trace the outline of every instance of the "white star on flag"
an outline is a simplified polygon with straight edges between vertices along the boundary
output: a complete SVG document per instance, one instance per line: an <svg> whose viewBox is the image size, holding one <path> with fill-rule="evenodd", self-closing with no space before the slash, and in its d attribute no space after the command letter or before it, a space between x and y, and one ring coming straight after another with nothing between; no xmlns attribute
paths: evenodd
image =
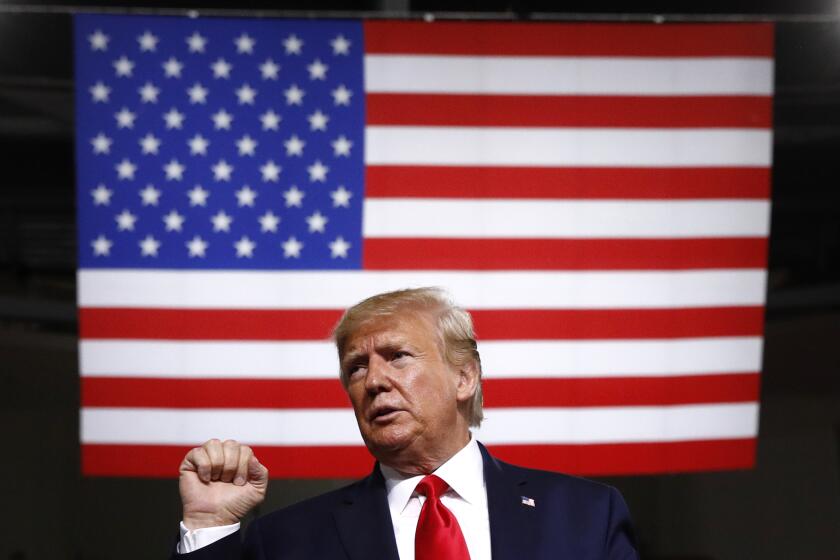
<svg viewBox="0 0 840 560"><path fill-rule="evenodd" d="M138 89L141 99L141 103L157 103L160 90L150 82L146 82L142 87Z"/></svg>
<svg viewBox="0 0 840 560"><path fill-rule="evenodd" d="M154 35L149 31L147 29L142 35L137 38L139 45L141 51L146 52L154 52L156 48L159 38Z"/></svg>
<svg viewBox="0 0 840 560"><path fill-rule="evenodd" d="M186 244L189 253L189 257L205 257L206 252L208 245L202 238L196 235L190 241L186 242Z"/></svg>
<svg viewBox="0 0 840 560"><path fill-rule="evenodd" d="M235 193L237 201L239 207L253 207L257 196L257 192L252 189L247 185L245 185Z"/></svg>
<svg viewBox="0 0 840 560"><path fill-rule="evenodd" d="M114 217L117 223L117 227L119 231L130 231L134 229L135 224L137 220L137 216L133 215L131 212L125 209Z"/></svg>
<svg viewBox="0 0 840 560"><path fill-rule="evenodd" d="M351 244L344 240L343 236L338 236L335 240L328 244L331 252L331 258L346 258L348 254Z"/></svg>
<svg viewBox="0 0 840 560"><path fill-rule="evenodd" d="M313 131L319 130L320 131L326 131L329 118L328 116L319 110L317 110L306 118L310 124L310 130Z"/></svg>
<svg viewBox="0 0 840 560"><path fill-rule="evenodd" d="M90 140L93 147L93 153L98 154L108 154L110 151L110 147L112 143L112 139L106 136L104 133L100 132L99 134Z"/></svg>
<svg viewBox="0 0 840 560"><path fill-rule="evenodd" d="M161 140L150 133L148 133L139 140L143 154L157 154L161 143Z"/></svg>
<svg viewBox="0 0 840 560"><path fill-rule="evenodd" d="M351 42L342 35L337 35L330 43L332 47L334 55L348 55Z"/></svg>
<svg viewBox="0 0 840 560"><path fill-rule="evenodd" d="M310 80L325 80L328 69L328 66L323 63L318 59L315 59L311 64L306 67L308 71L310 76Z"/></svg>
<svg viewBox="0 0 840 560"><path fill-rule="evenodd" d="M206 202L208 198L210 193L200 185L196 185L191 190L187 192L188 197L190 201L190 206L194 207L197 206L206 206Z"/></svg>
<svg viewBox="0 0 840 560"><path fill-rule="evenodd" d="M102 235L100 235L90 243L91 245L95 256L108 256L113 243L108 239Z"/></svg>
<svg viewBox="0 0 840 560"><path fill-rule="evenodd" d="M235 142L238 149L239 155L244 156L253 156L255 153L255 149L259 143L246 134Z"/></svg>
<svg viewBox="0 0 840 560"><path fill-rule="evenodd" d="M174 108L171 108L168 112L163 115L164 121L165 119L167 129L181 129L185 118L185 115Z"/></svg>
<svg viewBox="0 0 840 560"><path fill-rule="evenodd" d="M150 184L143 188L139 193L141 198L141 202L143 206L157 206L161 195L162 194L160 190L155 188L153 185Z"/></svg>
<svg viewBox="0 0 840 560"><path fill-rule="evenodd" d="M161 243L152 236L148 235L138 243L141 249L141 255L145 257L146 256L151 256L156 257Z"/></svg>
<svg viewBox="0 0 840 560"><path fill-rule="evenodd" d="M252 54L255 43L255 40L248 35L243 33L242 35L235 39L235 43L239 54Z"/></svg>
<svg viewBox="0 0 840 560"><path fill-rule="evenodd" d="M293 185L292 187L283 193L285 199L285 203L287 207L301 207L303 199L305 195L298 187Z"/></svg>
<svg viewBox="0 0 840 560"><path fill-rule="evenodd" d="M235 91L240 105L246 104L249 105L253 105L257 94L257 90L253 89L250 85L246 83Z"/></svg>
<svg viewBox="0 0 840 560"><path fill-rule="evenodd" d="M309 174L310 182L325 182L327 174L329 170L328 166L323 165L320 160L316 160L316 161L313 165L306 167Z"/></svg>
<svg viewBox="0 0 840 560"><path fill-rule="evenodd" d="M238 258L245 257L250 258L253 256L253 252L257 244L250 240L247 236L243 236L234 245L236 249L236 255Z"/></svg>
<svg viewBox="0 0 840 560"><path fill-rule="evenodd" d="M199 83L195 83L192 87L187 90L190 100L190 104L205 104L209 90L205 88Z"/></svg>
<svg viewBox="0 0 840 560"><path fill-rule="evenodd" d="M173 209L172 211L162 217L167 231L181 231L183 224L186 218Z"/></svg>
<svg viewBox="0 0 840 560"><path fill-rule="evenodd" d="M96 188L91 190L91 194L93 198L93 203L97 206L104 205L106 206L110 204L110 200L113 193L114 192L109 189L103 184L99 184Z"/></svg>
<svg viewBox="0 0 840 560"><path fill-rule="evenodd" d="M297 35L292 34L283 41L284 46L286 54L293 54L300 55L303 45L303 41L296 36Z"/></svg>
<svg viewBox="0 0 840 560"><path fill-rule="evenodd" d="M201 35L197 32L195 32L186 39L190 53L203 53L206 45L207 39Z"/></svg>
<svg viewBox="0 0 840 560"><path fill-rule="evenodd" d="M117 128L133 128L135 119L137 115L124 106L121 110L114 115L117 122Z"/></svg>
<svg viewBox="0 0 840 560"><path fill-rule="evenodd" d="M306 143L300 139L297 135L293 135L283 143L286 149L286 156L303 156L303 149Z"/></svg>
<svg viewBox="0 0 840 560"><path fill-rule="evenodd" d="M317 211L306 218L306 220L308 227L310 233L318 232L322 233L325 231L325 227L328 221L329 220L318 211Z"/></svg>
<svg viewBox="0 0 840 560"><path fill-rule="evenodd" d="M279 123L281 122L281 116L276 113L272 110L268 110L260 116L260 122L261 120L263 130L278 130Z"/></svg>
<svg viewBox="0 0 840 560"><path fill-rule="evenodd" d="M90 44L91 50L96 51L106 51L108 44L109 40L109 36L104 34L101 30L97 29L94 33L88 36L88 39Z"/></svg>
<svg viewBox="0 0 840 560"><path fill-rule="evenodd" d="M207 147L209 146L209 141L200 134L196 134L193 138L191 138L188 142L190 149L192 155L206 155L207 151Z"/></svg>
<svg viewBox="0 0 840 560"><path fill-rule="evenodd" d="M234 117L229 113L223 109L220 109L218 112L214 113L211 117L214 123L214 127L218 130L224 129L225 130L229 130Z"/></svg>
<svg viewBox="0 0 840 560"><path fill-rule="evenodd" d="M223 78L227 80L230 76L230 73L232 69L232 65L222 58L218 58L211 66L215 79Z"/></svg>
<svg viewBox="0 0 840 560"><path fill-rule="evenodd" d="M304 244L300 242L293 236L282 243L282 247L284 252L284 257L287 258L291 257L295 258L299 258Z"/></svg>
<svg viewBox="0 0 840 560"><path fill-rule="evenodd" d="M222 209L218 213L211 217L211 221L215 232L219 232L223 231L228 232L230 231L230 226L233 220L233 218L225 213Z"/></svg>
<svg viewBox="0 0 840 560"><path fill-rule="evenodd" d="M335 89L331 91L335 106L349 106L352 95L352 91L347 88L342 84Z"/></svg>
<svg viewBox="0 0 840 560"><path fill-rule="evenodd" d="M129 59L124 55L118 59L113 62L113 66L117 77L131 77L133 72L134 62Z"/></svg>
<svg viewBox="0 0 840 560"><path fill-rule="evenodd" d="M260 167L260 171L262 175L262 180L265 182L277 182L281 171L281 167L277 166L272 160L268 160L264 165Z"/></svg>
<svg viewBox="0 0 840 560"><path fill-rule="evenodd" d="M349 201L353 194L343 186L339 186L338 188L330 193L333 203L333 207L349 207Z"/></svg>
<svg viewBox="0 0 840 560"><path fill-rule="evenodd" d="M258 218L261 226L261 231L265 233L270 232L277 232L278 226L281 220L279 217L269 210L264 214Z"/></svg>
<svg viewBox="0 0 840 560"><path fill-rule="evenodd" d="M168 180L173 180L178 181L182 180L184 171L186 167L175 159L173 159L164 166L167 181Z"/></svg>
<svg viewBox="0 0 840 560"><path fill-rule="evenodd" d="M231 179L231 175L234 168L230 165L223 159L211 167L214 175L214 180L219 181L228 181Z"/></svg>
<svg viewBox="0 0 840 560"><path fill-rule="evenodd" d="M89 91L91 94L93 103L97 103L101 102L103 103L108 102L111 89L100 81L99 81L91 87L90 86Z"/></svg>
<svg viewBox="0 0 840 560"><path fill-rule="evenodd" d="M163 63L164 73L167 78L180 78L183 67L183 64L174 57L170 57L168 60Z"/></svg>
<svg viewBox="0 0 840 560"><path fill-rule="evenodd" d="M136 165L126 158L123 158L115 167L117 171L118 175L118 179L122 180L126 179L133 180L137 167Z"/></svg>
<svg viewBox="0 0 840 560"><path fill-rule="evenodd" d="M348 157L350 156L350 151L353 144L350 140L348 140L344 135L340 135L336 140L331 143L334 151L334 155L337 157L343 156Z"/></svg>
<svg viewBox="0 0 840 560"><path fill-rule="evenodd" d="M271 58L269 58L259 66L262 77L262 79L267 80L276 80L278 77L280 66L274 62Z"/></svg>
<svg viewBox="0 0 840 560"><path fill-rule="evenodd" d="M296 84L292 84L289 88L284 91L285 96L287 105L302 105L302 101L305 94L304 90L300 89Z"/></svg>

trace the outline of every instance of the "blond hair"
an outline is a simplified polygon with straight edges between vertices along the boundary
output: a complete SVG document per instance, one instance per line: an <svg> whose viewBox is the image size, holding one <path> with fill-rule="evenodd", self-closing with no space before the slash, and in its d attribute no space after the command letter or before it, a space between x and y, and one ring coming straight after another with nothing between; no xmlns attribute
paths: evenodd
<svg viewBox="0 0 840 560"><path fill-rule="evenodd" d="M471 317L467 311L455 305L443 289L435 287L423 287L412 289L404 289L375 295L364 300L346 310L334 329L333 336L338 351L339 359L343 357L346 346L353 334L369 322L395 316L408 311L416 311L428 313L432 319L438 336L441 355L449 365L458 368L470 365L476 368L479 377L473 397L467 405L467 416L470 426L480 426L483 416L483 398L481 386L481 363ZM347 375L341 371L341 382L347 387Z"/></svg>

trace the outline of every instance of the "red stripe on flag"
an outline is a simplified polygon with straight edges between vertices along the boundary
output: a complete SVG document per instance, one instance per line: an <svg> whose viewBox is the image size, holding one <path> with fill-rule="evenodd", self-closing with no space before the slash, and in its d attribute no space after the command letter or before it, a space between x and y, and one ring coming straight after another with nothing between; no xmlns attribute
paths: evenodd
<svg viewBox="0 0 840 560"><path fill-rule="evenodd" d="M621 378L550 378L528 379L487 379L483 381L486 407L520 407L543 406L547 407L630 406L654 406L730 402L756 402L759 397L759 373L743 373L743 374Z"/></svg>
<svg viewBox="0 0 840 560"><path fill-rule="evenodd" d="M618 406L650 406L731 402L755 402L759 396L759 377L757 373L661 377L595 378L550 378L484 379L485 407L523 407L534 406L557 407ZM269 380L225 379L196 379L85 377L81 380L82 407L194 408L252 408L275 409L306 408L347 408L350 403L338 379L273 379Z"/></svg>
<svg viewBox="0 0 840 560"><path fill-rule="evenodd" d="M471 310L479 340L532 339L613 339L672 338L714 336L760 336L763 331L763 307L719 307L705 308L590 310ZM287 310L228 310L117 308L84 308L79 311L80 336L84 339L216 340L324 340L340 315L339 311ZM310 325L297 333L289 328L289 324Z"/></svg>
<svg viewBox="0 0 840 560"><path fill-rule="evenodd" d="M766 268L768 251L766 238L644 239L456 239L370 238L365 240L363 255L364 268L372 270L496 270L518 269L541 270L667 270L721 268Z"/></svg>
<svg viewBox="0 0 840 560"><path fill-rule="evenodd" d="M763 332L764 307L747 307L637 309L531 310L527 309L507 310L471 310L478 340L505 340L520 339L524 340L557 339L575 340L626 339L651 339L722 336L760 336Z"/></svg>
<svg viewBox="0 0 840 560"><path fill-rule="evenodd" d="M756 440L752 438L741 439L658 443L638 443L583 445L498 445L488 447L500 459L525 466L580 475L610 475L615 474L680 472L752 468L755 461ZM375 462L364 447L346 446L320 447L272 447L254 446L255 454L269 470L272 478L358 478L370 473ZM190 448L185 446L143 445L110 445L82 444L82 473L87 476L130 476L164 478L176 478L181 461Z"/></svg>
<svg viewBox="0 0 840 560"><path fill-rule="evenodd" d="M489 446L489 450L500 459L533 468L559 471L571 474L594 476L625 474L648 474L674 472L689 472L752 468L755 463L756 438L741 439L656 443L639 443L580 445L509 445Z"/></svg>
<svg viewBox="0 0 840 560"><path fill-rule="evenodd" d="M367 125L545 127L700 127L769 128L772 124L772 102L769 96L536 96L412 94L368 94L366 98Z"/></svg>
<svg viewBox="0 0 840 560"><path fill-rule="evenodd" d="M374 461L366 448L359 446L342 446L322 447L314 446L284 447L272 447L252 446L261 463L268 467L271 478L357 478L370 474ZM185 446L150 445L118 445L82 444L82 473L88 476L108 476L177 478L180 463L191 447ZM199 445L204 442L195 442Z"/></svg>
<svg viewBox="0 0 840 560"><path fill-rule="evenodd" d="M79 313L79 333L81 338L203 340L326 340L330 338L332 329L341 316L342 310L273 310L235 309L178 309L156 308L80 308Z"/></svg>
<svg viewBox="0 0 840 560"><path fill-rule="evenodd" d="M420 22L365 21L365 54L481 55L564 56L630 56L691 57L716 56L773 57L773 24L659 24L557 23L516 23Z"/></svg>
<svg viewBox="0 0 840 560"><path fill-rule="evenodd" d="M422 166L366 166L366 197L468 198L541 198L554 199L571 198L594 199L677 199L734 198L767 199L770 194L770 168L564 168Z"/></svg>

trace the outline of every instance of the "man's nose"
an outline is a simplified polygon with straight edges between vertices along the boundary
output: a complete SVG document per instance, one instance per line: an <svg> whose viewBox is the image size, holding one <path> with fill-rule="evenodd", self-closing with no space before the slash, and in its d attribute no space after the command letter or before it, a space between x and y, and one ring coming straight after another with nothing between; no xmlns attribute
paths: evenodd
<svg viewBox="0 0 840 560"><path fill-rule="evenodd" d="M390 376L389 365L388 361L379 356L373 356L368 363L368 367L367 374L365 378L365 387L368 392L374 394L381 392L390 390L392 386Z"/></svg>

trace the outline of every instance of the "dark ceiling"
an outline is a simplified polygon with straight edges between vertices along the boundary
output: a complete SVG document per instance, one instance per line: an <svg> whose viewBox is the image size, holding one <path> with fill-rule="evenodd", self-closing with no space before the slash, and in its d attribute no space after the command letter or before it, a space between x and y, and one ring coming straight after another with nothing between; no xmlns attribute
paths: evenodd
<svg viewBox="0 0 840 560"><path fill-rule="evenodd" d="M774 158L769 313L806 312L814 309L840 306L840 192L835 185L840 173L840 7L835 1L703 2L574 2L390 0L360 2L330 1L269 2L251 0L235 3L182 1L100 2L84 11L176 11L186 9L213 13L230 8L272 15L295 13L302 16L363 14L369 17L420 17L428 11L439 17L480 17L514 19L583 19L652 20L652 14L665 14L665 20L768 20L777 22L776 45L776 92L774 100ZM73 326L75 243L73 204L73 113L70 14L77 10L69 1L0 3L0 148L6 179L0 194L0 310L0 318L31 318Z"/></svg>

